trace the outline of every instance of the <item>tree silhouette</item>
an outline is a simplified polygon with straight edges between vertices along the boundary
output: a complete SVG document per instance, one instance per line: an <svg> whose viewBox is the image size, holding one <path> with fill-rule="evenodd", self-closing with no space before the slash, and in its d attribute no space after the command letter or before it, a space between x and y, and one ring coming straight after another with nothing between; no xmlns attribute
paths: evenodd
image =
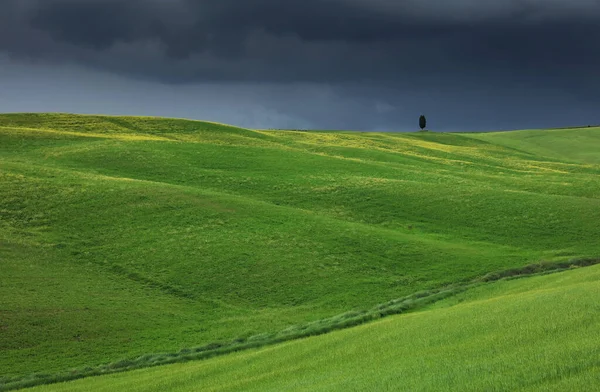
<svg viewBox="0 0 600 392"><path fill-rule="evenodd" d="M424 115L421 115L419 119L419 125L422 131L426 126L427 124L426 117Z"/></svg>

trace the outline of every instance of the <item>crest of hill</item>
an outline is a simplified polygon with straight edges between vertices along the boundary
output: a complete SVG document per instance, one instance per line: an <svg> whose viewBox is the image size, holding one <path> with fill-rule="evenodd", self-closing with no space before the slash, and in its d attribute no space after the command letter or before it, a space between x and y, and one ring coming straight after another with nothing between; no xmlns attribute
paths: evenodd
<svg viewBox="0 0 600 392"><path fill-rule="evenodd" d="M170 118L134 116L82 115L76 114L54 113L13 113L9 114L0 114L0 127L22 129L39 132L52 132L64 135L127 139L202 141L205 137L214 140L221 139L225 140L245 138L252 139L269 139L264 134L248 129L215 122Z"/></svg>

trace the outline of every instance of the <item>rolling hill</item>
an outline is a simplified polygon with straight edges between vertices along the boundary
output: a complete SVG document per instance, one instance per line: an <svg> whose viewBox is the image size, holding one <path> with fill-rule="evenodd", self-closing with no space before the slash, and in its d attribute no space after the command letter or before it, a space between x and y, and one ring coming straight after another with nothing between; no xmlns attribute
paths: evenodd
<svg viewBox="0 0 600 392"><path fill-rule="evenodd" d="M592 258L600 255L600 166L595 152L600 145L600 129L471 134L256 131L200 121L136 117L84 116L61 114L0 114L0 370L0 382L38 373L52 374L144 355L239 340L355 310L367 309L389 300L537 262Z"/></svg>
<svg viewBox="0 0 600 392"><path fill-rule="evenodd" d="M203 361L171 365L35 388L31 392L102 391L126 390L134 392L233 391L420 391L592 391L600 386L600 348L597 343L597 328L600 323L600 307L597 301L600 290L600 265L552 275L500 282L480 287L438 303L426 311L391 317L365 325L325 335Z"/></svg>

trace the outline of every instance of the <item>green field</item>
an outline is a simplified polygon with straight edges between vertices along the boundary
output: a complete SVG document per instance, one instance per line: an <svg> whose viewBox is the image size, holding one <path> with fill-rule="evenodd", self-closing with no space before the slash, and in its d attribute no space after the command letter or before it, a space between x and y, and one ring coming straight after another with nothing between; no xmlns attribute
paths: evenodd
<svg viewBox="0 0 600 392"><path fill-rule="evenodd" d="M255 131L206 122L168 119L47 114L0 114L0 381L41 372L51 374L154 353L175 352L216 342L239 340L350 311L367 309L392 299L543 260L557 261L600 256L600 241L600 129L473 134Z"/></svg>
<svg viewBox="0 0 600 392"><path fill-rule="evenodd" d="M542 132L538 130L530 130L507 132L497 132L478 134L471 134L470 136L478 139L484 141L515 149L520 151L561 160L566 162L587 163L600 164L600 154L598 150L598 138L599 128L593 128L572 129L559 129L547 130Z"/></svg>
<svg viewBox="0 0 600 392"><path fill-rule="evenodd" d="M600 323L600 265L551 275L500 282L475 289L436 304L432 309L406 315L394 316L362 326L306 339L204 361L158 367L36 388L31 392L104 391L124 390L133 392L234 391L370 391L592 391L600 388L600 346L598 342L598 327Z"/></svg>

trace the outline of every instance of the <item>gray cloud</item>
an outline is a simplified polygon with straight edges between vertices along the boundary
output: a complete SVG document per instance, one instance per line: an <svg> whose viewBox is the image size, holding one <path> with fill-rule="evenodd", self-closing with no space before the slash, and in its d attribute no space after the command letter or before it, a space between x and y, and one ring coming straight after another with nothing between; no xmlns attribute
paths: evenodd
<svg viewBox="0 0 600 392"><path fill-rule="evenodd" d="M492 73L512 72L513 68L539 72L573 64L588 70L600 65L600 33L596 26L600 10L600 2L591 0L499 0L495 1L467 0L453 1L431 0L306 0L300 1L254 0L249 1L227 0L211 1L175 0L6 0L0 7L3 15L0 48L12 55L80 63L128 74L171 82L201 80L328 81L332 82L362 79L396 81L408 80L438 72L458 74L474 71Z"/></svg>
<svg viewBox="0 0 600 392"><path fill-rule="evenodd" d="M184 86L194 83L217 83L226 90L228 85L263 87L260 99L263 110L246 109L266 127L270 121L300 125L325 124L342 128L350 124L389 129L404 115L427 110L437 111L451 129L462 126L460 113L476 110L494 119L492 127L506 127L494 110L503 112L514 122L528 120L520 106L527 104L534 116L543 116L546 107L559 108L561 99L573 106L595 105L600 82L596 76L600 63L600 0L297 0L3 0L0 4L0 51L20 63L79 67L121 75L130 79ZM579 110L565 108L564 122L583 113ZM277 86L286 86L284 95ZM584 117L591 119L591 110Z"/></svg>

